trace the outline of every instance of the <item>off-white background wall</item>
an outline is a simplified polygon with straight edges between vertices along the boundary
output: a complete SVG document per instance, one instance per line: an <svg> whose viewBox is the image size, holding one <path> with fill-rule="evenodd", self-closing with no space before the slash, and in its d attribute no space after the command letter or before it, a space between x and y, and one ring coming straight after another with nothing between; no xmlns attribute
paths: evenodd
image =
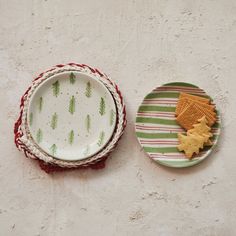
<svg viewBox="0 0 236 236"><path fill-rule="evenodd" d="M151 0L85 0L58 1L54 0L0 0L0 151L0 235L33 236L95 235L102 236L193 236L236 236L236 146L235 142L236 126L236 4L235 0ZM126 101L128 116L128 126L119 146L108 161L105 169L97 171L91 170L76 171L48 175L41 170L34 161L27 159L15 148L13 140L13 125L18 115L20 98L32 80L37 74L58 63L66 63L71 61L88 64L100 69L109 75L118 83ZM169 81L183 81L195 83L207 91L214 99L222 114L223 126L220 143L215 151L206 161L192 168L177 170L162 167L149 160L137 143L134 132L135 111L145 95L155 87Z"/></svg>

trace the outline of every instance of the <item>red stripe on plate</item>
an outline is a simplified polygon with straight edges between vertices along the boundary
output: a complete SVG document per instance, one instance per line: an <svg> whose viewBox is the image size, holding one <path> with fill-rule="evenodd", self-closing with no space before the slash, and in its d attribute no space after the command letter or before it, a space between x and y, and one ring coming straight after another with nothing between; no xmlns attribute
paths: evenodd
<svg viewBox="0 0 236 236"><path fill-rule="evenodd" d="M136 125L136 128L140 129L144 129L145 131L145 129L150 130L161 130L165 131L163 130L168 131L184 131L184 129L180 127L178 128L163 127L155 126L156 127L152 126L138 125Z"/></svg>
<svg viewBox="0 0 236 236"><path fill-rule="evenodd" d="M163 155L156 153L158 154L149 153L149 156L153 158L164 158L168 160L169 159L186 159L188 158L184 155L185 154L180 152L178 155L177 153L173 154L169 153L168 155L168 153ZM194 158L202 157L206 152L204 151L205 152L201 152L197 155L194 155Z"/></svg>
<svg viewBox="0 0 236 236"><path fill-rule="evenodd" d="M170 157L165 155L155 154L149 154L151 158L160 158L168 160L169 159L187 159L187 157L183 154L182 154L175 156Z"/></svg>
<svg viewBox="0 0 236 236"><path fill-rule="evenodd" d="M165 114L163 115L168 114L174 114L174 112L161 112L157 111L159 112L154 111L150 111L148 112L139 112L137 113L144 114Z"/></svg>
<svg viewBox="0 0 236 236"><path fill-rule="evenodd" d="M177 145L180 143L177 141L165 141L167 142L161 141L157 141L153 142L147 141L140 141L141 144L152 145L162 144L171 145L175 144Z"/></svg>
<svg viewBox="0 0 236 236"><path fill-rule="evenodd" d="M146 98L146 99L143 100L146 101L153 101L168 102L178 102L178 99L176 98L170 99L156 98L149 98L151 99Z"/></svg>
<svg viewBox="0 0 236 236"><path fill-rule="evenodd" d="M154 90L155 93L161 92L159 93L164 92L179 92L190 93L196 95L201 95L205 96L207 94L203 92L191 91L181 90L177 90L171 89L173 90Z"/></svg>
<svg viewBox="0 0 236 236"><path fill-rule="evenodd" d="M185 91L198 92L202 93L206 94L205 93L202 89L198 88L193 88L181 86L163 86L155 89L157 92L158 90L163 91L168 91L172 90L181 91Z"/></svg>
<svg viewBox="0 0 236 236"><path fill-rule="evenodd" d="M176 105L177 104L177 100L175 103L175 101L169 102L171 101L167 102L163 101L156 100L158 101L149 100L145 100L147 101L143 101L142 105L149 105L154 104L152 105L162 104L166 104L164 105L169 104Z"/></svg>
<svg viewBox="0 0 236 236"><path fill-rule="evenodd" d="M136 113L140 116L145 117L159 117L170 118L174 118L175 116L173 113L172 115L166 114L167 115L161 114L150 114L140 113Z"/></svg>

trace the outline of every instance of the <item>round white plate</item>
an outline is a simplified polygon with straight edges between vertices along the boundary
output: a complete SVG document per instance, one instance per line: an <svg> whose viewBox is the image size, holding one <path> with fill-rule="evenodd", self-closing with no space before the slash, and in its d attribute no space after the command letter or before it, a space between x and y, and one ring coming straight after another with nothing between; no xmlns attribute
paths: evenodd
<svg viewBox="0 0 236 236"><path fill-rule="evenodd" d="M114 131L116 123L116 106L113 98L111 94L104 84L87 74L75 71L71 72L67 71L62 73L57 74L49 78L39 85L32 95L30 99L27 115L27 120L30 133L35 143L44 151L57 159L71 161L83 160L99 152L107 143L110 139Z"/></svg>

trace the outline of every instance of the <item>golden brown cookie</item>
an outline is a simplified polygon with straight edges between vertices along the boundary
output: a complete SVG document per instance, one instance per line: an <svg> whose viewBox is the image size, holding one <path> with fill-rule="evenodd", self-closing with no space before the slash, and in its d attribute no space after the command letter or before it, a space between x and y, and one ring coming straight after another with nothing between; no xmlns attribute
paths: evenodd
<svg viewBox="0 0 236 236"><path fill-rule="evenodd" d="M180 143L177 147L179 151L184 151L187 158L191 159L194 153L197 154L199 153L200 149L202 149L204 144L204 137L200 135L196 134L188 134L187 136L179 133L178 136L179 141Z"/></svg>
<svg viewBox="0 0 236 236"><path fill-rule="evenodd" d="M189 103L189 100L186 98L183 98L179 99L179 100L177 104L175 112L176 116L178 116L186 107Z"/></svg>
<svg viewBox="0 0 236 236"><path fill-rule="evenodd" d="M210 103L210 99L203 97L195 95L193 95L186 93L181 92L179 98L179 99L186 98L198 101L204 103L208 104Z"/></svg>
<svg viewBox="0 0 236 236"><path fill-rule="evenodd" d="M216 121L216 113L213 113L213 114L208 110L206 110L199 105L200 104L195 104L200 111L203 112L207 119L209 126L212 126Z"/></svg>
<svg viewBox="0 0 236 236"><path fill-rule="evenodd" d="M200 102L199 101L188 98L181 98L178 103L176 109L176 115L178 115L185 109L188 104L193 103L197 104L200 107L207 113L208 113L215 117L216 115L215 110L215 106Z"/></svg>
<svg viewBox="0 0 236 236"><path fill-rule="evenodd" d="M204 145L210 145L212 144L210 140L211 137L213 136L211 132L210 133L211 129L207 124L208 124L207 120L205 116L202 117L202 118L198 120L198 123L194 124L192 129L191 129L187 131L187 135L190 134L196 134L200 135L204 137Z"/></svg>
<svg viewBox="0 0 236 236"><path fill-rule="evenodd" d="M176 120L180 125L181 126L187 130L191 129L196 122L197 124L198 119L199 119L206 115L205 114L197 108L195 104L193 103L189 103L186 108L180 113L176 119Z"/></svg>

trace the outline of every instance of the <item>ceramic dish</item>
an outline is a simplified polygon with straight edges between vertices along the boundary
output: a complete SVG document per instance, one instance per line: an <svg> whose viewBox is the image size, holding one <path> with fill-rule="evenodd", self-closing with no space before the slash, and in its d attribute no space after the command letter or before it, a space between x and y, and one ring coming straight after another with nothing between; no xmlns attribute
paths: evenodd
<svg viewBox="0 0 236 236"><path fill-rule="evenodd" d="M73 71L75 72L67 72L59 73L46 80L37 87L31 97L27 113L27 120L30 133L34 141L42 150L58 159L72 161L85 159L95 154L102 149L110 139L114 131L116 118L116 108L114 100L111 94L103 83L84 73Z"/></svg>
<svg viewBox="0 0 236 236"><path fill-rule="evenodd" d="M186 167L194 165L202 161L211 153L217 142L220 132L220 119L218 111L217 114L217 120L212 128L213 138L213 145L206 147L197 155L195 155L193 159L189 160L185 157L184 153L178 151L177 147L178 143L177 133L186 131L176 122L175 113L176 106L180 92L190 93L191 94L209 97L203 90L192 84L176 82L177 83L169 83L155 89L145 97L138 110L135 124L136 134L138 141L150 158L162 165L179 168L182 167Z"/></svg>
<svg viewBox="0 0 236 236"><path fill-rule="evenodd" d="M37 78L35 79L33 83L22 97L21 111L20 116L15 125L15 142L19 150L23 151L28 156L32 158L37 158L46 162L57 165L63 167L72 167L86 166L96 162L109 155L112 150L114 149L123 133L124 129L126 125L126 121L125 106L120 92L117 86L114 82L110 81L108 77L99 71L88 66L74 63L72 63L65 65L59 65L43 73ZM103 83L110 92L114 101L117 114L114 118L115 129L108 143L96 154L84 159L72 161L68 160L61 160L54 157L41 149L32 138L30 134L30 128L27 124L32 122L30 116L27 111L31 109L29 104L32 96L39 86L41 84L46 80L50 81L50 78L58 74L65 73L63 72L84 73ZM110 126L111 122L111 116L108 125ZM36 133L36 140L37 138L37 131Z"/></svg>

